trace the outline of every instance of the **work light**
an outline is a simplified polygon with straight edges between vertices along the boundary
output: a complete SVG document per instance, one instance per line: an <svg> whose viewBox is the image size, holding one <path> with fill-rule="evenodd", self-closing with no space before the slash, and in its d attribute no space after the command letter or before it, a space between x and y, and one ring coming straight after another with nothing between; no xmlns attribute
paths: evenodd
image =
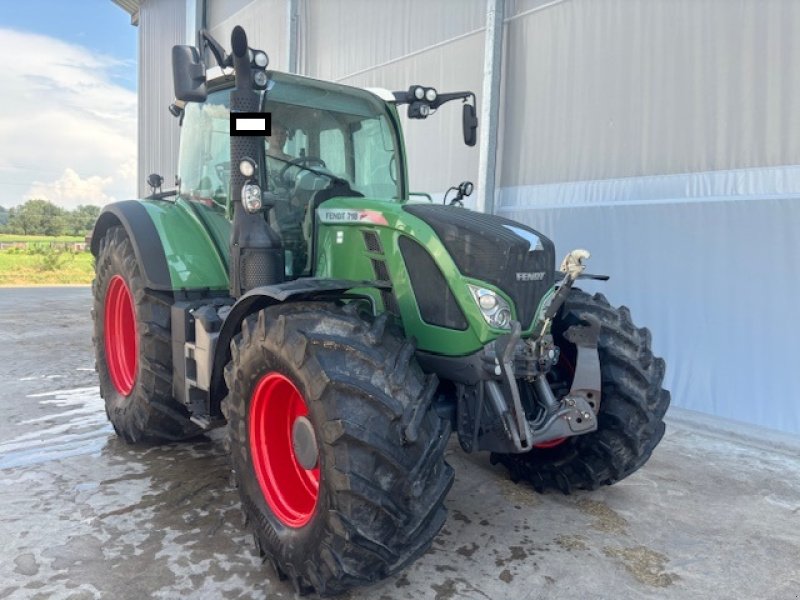
<svg viewBox="0 0 800 600"><path fill-rule="evenodd" d="M242 204L247 211L251 213L254 213L258 211L262 208L262 194L261 189L256 183L246 183L242 188L241 198Z"/></svg>

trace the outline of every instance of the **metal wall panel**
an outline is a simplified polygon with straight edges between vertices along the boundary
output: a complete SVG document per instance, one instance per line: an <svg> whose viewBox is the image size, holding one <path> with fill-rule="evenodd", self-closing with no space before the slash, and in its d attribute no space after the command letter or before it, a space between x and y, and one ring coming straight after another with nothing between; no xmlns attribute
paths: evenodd
<svg viewBox="0 0 800 600"><path fill-rule="evenodd" d="M478 148L464 146L462 134L461 102L455 101L442 107L433 115L424 120L412 120L405 117L406 107L400 108L408 153L410 187L412 191L440 193L464 180L477 181L478 163ZM479 33L460 38L443 45L342 80L341 83L363 87L381 87L393 90L403 90L413 83L434 85L441 92L472 90L480 103L484 40L483 35Z"/></svg>
<svg viewBox="0 0 800 600"><path fill-rule="evenodd" d="M270 69L287 70L287 0L208 0L208 9L207 23L212 34L226 49L230 51L230 35L233 28L237 25L244 27L251 47L262 49L270 56Z"/></svg>
<svg viewBox="0 0 800 600"><path fill-rule="evenodd" d="M336 80L408 55L422 49L480 29L485 24L485 0L303 0L300 4L300 72L317 78Z"/></svg>
<svg viewBox="0 0 800 600"><path fill-rule="evenodd" d="M800 44L796 33L800 28L800 3L793 0L670 0L568 0L507 22L506 102L503 108L505 126L501 133L504 160L500 172L500 185L507 186L794 164L800 164L800 113L797 109L800 92Z"/></svg>
<svg viewBox="0 0 800 600"><path fill-rule="evenodd" d="M165 188L171 186L177 171L177 159L179 144L179 127L177 119L168 112L168 107L174 99L171 59L171 47L178 43L184 43L186 23L186 0L142 0L139 10L138 145L138 171L137 194L141 197L150 193L145 180L150 173L159 173L165 178Z"/></svg>

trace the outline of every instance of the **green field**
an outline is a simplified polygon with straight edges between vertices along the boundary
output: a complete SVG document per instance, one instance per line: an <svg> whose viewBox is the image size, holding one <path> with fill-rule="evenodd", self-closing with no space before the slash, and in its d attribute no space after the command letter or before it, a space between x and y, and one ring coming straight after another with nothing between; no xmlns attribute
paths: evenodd
<svg viewBox="0 0 800 600"><path fill-rule="evenodd" d="M58 236L30 235L11 234L0 233L0 243L21 242L84 242L84 236L68 236L70 235Z"/></svg>
<svg viewBox="0 0 800 600"><path fill-rule="evenodd" d="M0 286L56 285L75 284L90 284L94 276L93 263L93 256L88 252L73 253L69 252L58 252L45 255L41 254L23 253L4 250L0 252Z"/></svg>

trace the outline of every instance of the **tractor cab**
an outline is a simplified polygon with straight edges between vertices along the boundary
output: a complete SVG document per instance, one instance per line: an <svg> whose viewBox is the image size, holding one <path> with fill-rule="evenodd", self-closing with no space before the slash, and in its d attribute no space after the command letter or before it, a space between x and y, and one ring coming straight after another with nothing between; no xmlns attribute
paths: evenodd
<svg viewBox="0 0 800 600"><path fill-rule="evenodd" d="M263 110L271 116L271 132L258 140L264 145L254 175L269 208L261 213L279 235L285 250L285 277L289 279L311 274L312 262L309 250L314 233L314 208L332 195L328 191L336 188L337 194L393 201L403 200L407 193L403 148L396 109L369 91L272 71ZM183 106L177 194L179 199L199 204L198 212L232 216L231 195L230 101L232 80L222 76L210 81L208 97L202 102L188 102Z"/></svg>

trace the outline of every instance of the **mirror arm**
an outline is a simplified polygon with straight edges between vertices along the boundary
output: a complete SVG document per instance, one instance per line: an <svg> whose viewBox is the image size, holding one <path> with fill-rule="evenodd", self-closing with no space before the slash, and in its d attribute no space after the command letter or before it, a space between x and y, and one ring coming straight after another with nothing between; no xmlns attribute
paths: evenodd
<svg viewBox="0 0 800 600"><path fill-rule="evenodd" d="M227 54L223 48L210 33L207 29L200 29L197 34L197 46L201 51L207 46L216 60L217 64L221 67L227 67L232 66L232 56Z"/></svg>
<svg viewBox="0 0 800 600"><path fill-rule="evenodd" d="M465 102L471 97L474 105L475 101L475 97L473 92L467 91L460 91L462 92L443 93L439 94L434 102L430 103L431 108L435 109L448 102L453 100L460 99Z"/></svg>

